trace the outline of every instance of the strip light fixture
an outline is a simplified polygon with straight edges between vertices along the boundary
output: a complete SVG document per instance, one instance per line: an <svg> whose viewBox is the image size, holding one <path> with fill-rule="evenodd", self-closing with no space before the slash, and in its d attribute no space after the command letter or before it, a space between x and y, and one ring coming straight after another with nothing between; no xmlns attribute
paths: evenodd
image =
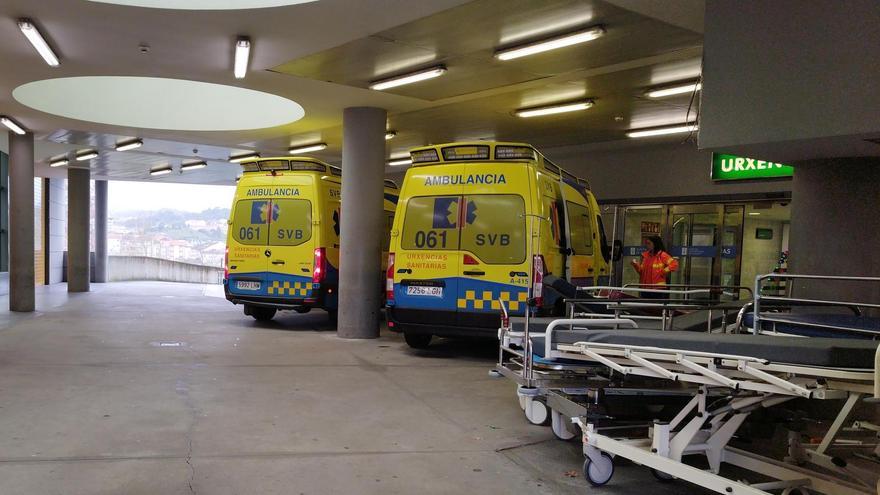
<svg viewBox="0 0 880 495"><path fill-rule="evenodd" d="M696 123L687 123L670 126L659 127L644 129L639 129L631 130L626 133L627 137L632 138L638 138L659 136L672 134L692 132L700 129Z"/></svg>
<svg viewBox="0 0 880 495"><path fill-rule="evenodd" d="M692 93L701 90L701 82L692 82L690 83L654 88L645 93L648 98L662 98L675 95Z"/></svg>
<svg viewBox="0 0 880 495"><path fill-rule="evenodd" d="M135 149L140 147L143 145L143 141L140 139L131 140L116 144L115 149L117 151L125 151Z"/></svg>
<svg viewBox="0 0 880 495"><path fill-rule="evenodd" d="M578 44L594 40L605 34L605 29L602 25L592 27L588 29L557 36L547 39L496 51L495 58L504 61L511 60L553 50Z"/></svg>
<svg viewBox="0 0 880 495"><path fill-rule="evenodd" d="M254 152L243 154L229 157L228 161L232 163L239 163L248 159L255 158L259 158L261 154Z"/></svg>
<svg viewBox="0 0 880 495"><path fill-rule="evenodd" d="M592 100L583 100L585 101L574 102L570 102L562 104L543 106L515 110L515 115L519 117L525 118L549 115L554 114L586 110L592 107L594 104Z"/></svg>
<svg viewBox="0 0 880 495"><path fill-rule="evenodd" d="M69 164L69 160L66 156L60 158L54 159L49 162L50 167L58 167L65 166Z"/></svg>
<svg viewBox="0 0 880 495"><path fill-rule="evenodd" d="M370 84L369 88L375 90L383 90L414 83L438 77L444 74L447 70L445 66L440 65L431 68L383 80L375 81Z"/></svg>
<svg viewBox="0 0 880 495"><path fill-rule="evenodd" d="M315 144L293 147L289 148L289 154L295 155L296 154L300 154L312 152L319 151L323 150L327 148L327 143L315 143Z"/></svg>
<svg viewBox="0 0 880 495"><path fill-rule="evenodd" d="M194 162L185 163L181 164L180 167L181 172L200 169L208 167L206 161L198 161Z"/></svg>
<svg viewBox="0 0 880 495"><path fill-rule="evenodd" d="M85 150L77 153L75 157L76 161L86 161L99 156L99 153L95 150Z"/></svg>
<svg viewBox="0 0 880 495"><path fill-rule="evenodd" d="M389 140L394 138L395 136L396 138L397 132L395 131L386 131L385 136L385 140Z"/></svg>
<svg viewBox="0 0 880 495"><path fill-rule="evenodd" d="M30 19L24 18L18 20L18 25L21 31L49 66L56 67L60 65L59 59L44 38L35 25Z"/></svg>
<svg viewBox="0 0 880 495"><path fill-rule="evenodd" d="M236 79L243 79L247 72L248 65L251 47L250 39L246 37L239 37L236 42L235 48L234 65L234 74Z"/></svg>
<svg viewBox="0 0 880 495"><path fill-rule="evenodd" d="M403 166L410 165L413 163L411 158L407 157L405 158L391 159L388 163L389 166Z"/></svg>
<svg viewBox="0 0 880 495"><path fill-rule="evenodd" d="M0 123L1 123L15 133L21 135L25 134L25 129L12 119L6 116L0 116Z"/></svg>
<svg viewBox="0 0 880 495"><path fill-rule="evenodd" d="M168 166L164 167L155 169L151 169L150 172L149 172L151 176L160 176L169 174L173 172L173 171L172 167Z"/></svg>

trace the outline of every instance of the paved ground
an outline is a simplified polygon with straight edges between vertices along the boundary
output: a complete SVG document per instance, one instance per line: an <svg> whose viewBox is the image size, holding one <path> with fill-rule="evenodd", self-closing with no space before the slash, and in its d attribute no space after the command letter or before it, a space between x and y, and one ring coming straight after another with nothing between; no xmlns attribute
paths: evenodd
<svg viewBox="0 0 880 495"><path fill-rule="evenodd" d="M579 445L556 440L548 429L528 425L519 409L512 383L488 377L495 348L447 341L426 352L411 352L397 335L387 334L374 341L337 340L323 313L284 314L269 324L258 324L205 286L157 283L116 283L95 286L92 293L68 296L64 285L38 288L38 313L23 316L0 310L0 494L315 494L584 493L590 491L582 478L565 475L581 468ZM601 489L604 494L703 493L700 489L683 483L657 484L645 468L620 463L613 484Z"/></svg>

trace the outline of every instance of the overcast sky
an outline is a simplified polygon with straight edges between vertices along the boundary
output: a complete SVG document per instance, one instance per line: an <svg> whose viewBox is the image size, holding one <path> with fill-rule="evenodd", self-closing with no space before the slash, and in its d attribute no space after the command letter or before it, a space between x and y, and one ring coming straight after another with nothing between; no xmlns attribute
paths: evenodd
<svg viewBox="0 0 880 495"><path fill-rule="evenodd" d="M157 210L166 208L197 212L215 207L230 208L235 188L234 186L218 186L166 183L154 183L127 181L109 181L109 213L116 211L137 210Z"/></svg>

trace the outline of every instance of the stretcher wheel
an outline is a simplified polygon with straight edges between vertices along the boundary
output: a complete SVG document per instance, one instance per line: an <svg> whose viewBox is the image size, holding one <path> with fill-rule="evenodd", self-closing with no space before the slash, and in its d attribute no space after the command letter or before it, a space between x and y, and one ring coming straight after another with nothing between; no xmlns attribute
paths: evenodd
<svg viewBox="0 0 880 495"><path fill-rule="evenodd" d="M664 472L651 468L651 473L658 481L663 482L670 482L676 480L677 478Z"/></svg>
<svg viewBox="0 0 880 495"><path fill-rule="evenodd" d="M546 426L550 424L551 419L549 409L546 404L542 399L527 398L527 403L524 411L529 422L535 425L542 426Z"/></svg>
<svg viewBox="0 0 880 495"><path fill-rule="evenodd" d="M551 427L554 434L558 439L565 441L570 440L576 436L577 436L577 432L571 430L575 429L565 416L555 410L551 409Z"/></svg>
<svg viewBox="0 0 880 495"><path fill-rule="evenodd" d="M585 460L583 467L583 472L586 479L592 486L598 487L607 484L611 479L614 473L614 465L612 457L608 454L602 451L599 458L599 462L594 462L588 456Z"/></svg>
<svg viewBox="0 0 880 495"><path fill-rule="evenodd" d="M518 401L521 409L524 411L526 410L528 401L528 397L521 395L518 394Z"/></svg>

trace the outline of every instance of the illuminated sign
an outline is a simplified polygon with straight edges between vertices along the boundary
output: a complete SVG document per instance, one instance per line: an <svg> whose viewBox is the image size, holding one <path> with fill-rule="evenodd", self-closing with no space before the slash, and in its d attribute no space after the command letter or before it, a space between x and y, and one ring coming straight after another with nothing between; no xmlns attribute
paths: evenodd
<svg viewBox="0 0 880 495"><path fill-rule="evenodd" d="M792 177L794 171L793 167L779 163L727 154L712 153L712 167L711 176L714 181L749 180Z"/></svg>

